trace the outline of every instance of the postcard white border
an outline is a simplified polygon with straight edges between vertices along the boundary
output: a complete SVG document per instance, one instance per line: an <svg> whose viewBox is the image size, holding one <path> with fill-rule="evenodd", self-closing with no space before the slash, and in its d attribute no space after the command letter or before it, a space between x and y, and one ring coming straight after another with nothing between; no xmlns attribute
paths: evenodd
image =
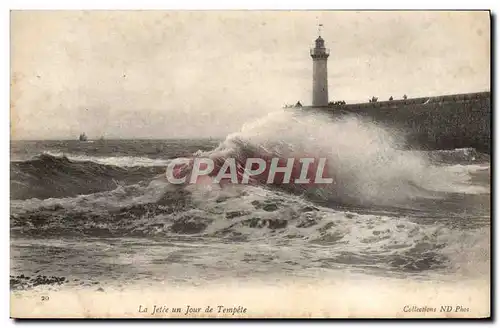
<svg viewBox="0 0 500 328"><path fill-rule="evenodd" d="M9 55L9 10L14 9L172 9L304 9L313 10L340 9L418 9L422 10L431 9L469 9L492 9L494 14L499 14L499 2L481 0L469 1L457 0L448 2L432 0L406 1L392 1L388 0L370 1L355 0L334 2L330 1L309 0L305 1L291 0L286 1L254 0L237 1L221 0L206 1L200 0L167 1L155 0L143 0L139 1L125 0L116 1L94 0L79 2L49 0L43 1L4 1L1 5L1 37L3 48L1 66L2 80L1 97L3 106L1 122L4 126L0 131L1 135L0 140L1 153L7 158L1 161L1 206L5 227L1 230L3 246L0 251L2 255L1 267L4 273L2 281L3 292L1 300L2 316L2 326L11 327L14 323L9 317L9 283L7 278L9 274L9 165L8 159L9 149L9 78L10 74ZM108 323L102 322L79 322L83 325L103 326ZM421 321L414 324L429 326L439 325L440 322L429 322ZM127 324L135 326L145 326L150 322L127 322ZM366 324L366 322L330 322L334 324ZM55 322L37 322L41 325L52 326ZM494 205L498 204L498 193L494 194ZM498 20L493 35L497 38L498 32ZM498 56L498 42L494 42L495 52ZM497 236L498 224L495 224L494 236ZM482 324L479 322L466 322L467 325ZM498 115L497 113L494 125L498 127ZM498 139L498 128L494 133L494 138ZM495 154L498 153L498 143L496 143ZM498 310L498 300L493 304ZM499 272L494 260L495 272ZM183 325L196 323L194 322L184 322ZM498 84L493 91L497 94ZM266 326L272 323L258 323ZM169 325L179 325L170 321ZM306 321L299 324L308 324ZM387 324L382 321L378 324ZM64 322L63 326L70 323ZM236 321L230 324L238 324ZM497 315L499 311L494 311Z"/></svg>

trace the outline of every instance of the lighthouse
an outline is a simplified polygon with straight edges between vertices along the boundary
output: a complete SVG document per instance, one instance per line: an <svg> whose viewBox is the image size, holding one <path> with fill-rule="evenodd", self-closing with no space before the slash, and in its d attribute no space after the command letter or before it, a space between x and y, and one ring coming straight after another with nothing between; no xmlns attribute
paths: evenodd
<svg viewBox="0 0 500 328"><path fill-rule="evenodd" d="M328 92L327 69L327 60L329 56L330 50L325 48L324 39L322 38L319 30L318 37L315 41L315 47L310 49L310 54L313 60L313 94L312 107L321 107L328 106Z"/></svg>

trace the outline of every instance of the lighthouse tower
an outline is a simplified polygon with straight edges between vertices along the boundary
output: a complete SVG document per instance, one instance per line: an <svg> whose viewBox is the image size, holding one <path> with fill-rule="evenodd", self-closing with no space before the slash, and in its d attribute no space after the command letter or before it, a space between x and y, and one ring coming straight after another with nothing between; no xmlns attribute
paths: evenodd
<svg viewBox="0 0 500 328"><path fill-rule="evenodd" d="M317 107L328 106L328 92L327 69L327 60L329 56L330 50L325 48L324 41L320 34L320 29L319 31L319 35L315 42L315 47L310 49L310 54L313 60L313 95L312 106Z"/></svg>

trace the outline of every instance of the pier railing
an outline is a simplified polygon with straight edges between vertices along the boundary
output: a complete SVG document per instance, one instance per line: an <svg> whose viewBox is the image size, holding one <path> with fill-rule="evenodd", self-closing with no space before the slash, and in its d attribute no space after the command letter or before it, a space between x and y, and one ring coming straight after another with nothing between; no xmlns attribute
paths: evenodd
<svg viewBox="0 0 500 328"><path fill-rule="evenodd" d="M324 55L328 56L330 53L330 49L328 48L311 48L310 51L310 55L313 56L319 56Z"/></svg>

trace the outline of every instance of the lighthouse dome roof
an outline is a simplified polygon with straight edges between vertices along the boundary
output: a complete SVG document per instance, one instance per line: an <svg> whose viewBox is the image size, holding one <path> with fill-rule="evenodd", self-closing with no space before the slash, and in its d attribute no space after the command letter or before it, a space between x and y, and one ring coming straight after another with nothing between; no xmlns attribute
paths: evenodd
<svg viewBox="0 0 500 328"><path fill-rule="evenodd" d="M316 46L316 48L324 48L324 40L321 36L317 36L319 37L315 40Z"/></svg>

